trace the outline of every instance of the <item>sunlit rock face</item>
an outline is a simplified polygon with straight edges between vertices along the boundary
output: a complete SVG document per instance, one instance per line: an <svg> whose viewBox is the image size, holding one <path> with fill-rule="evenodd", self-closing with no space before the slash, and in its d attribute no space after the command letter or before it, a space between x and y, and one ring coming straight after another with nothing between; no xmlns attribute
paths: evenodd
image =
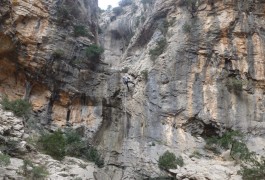
<svg viewBox="0 0 265 180"><path fill-rule="evenodd" d="M33 106L34 112L39 112L41 121L45 124L49 123L53 123L64 126L68 120L73 122L88 121L92 118L87 114L82 117L78 116L74 116L75 111L80 112L80 105L81 93L86 98L89 93L86 83L97 83L92 79L98 79L93 66L97 64L91 60L87 60L86 55L86 48L92 44L97 44L98 19L97 14L98 9L96 0L87 1L83 0L73 1L68 0L60 1L40 1L17 0L11 1L5 0L1 2L0 15L1 19L0 40L1 46L0 51L1 57L1 69L0 76L1 82L0 89L2 94L6 94L12 99L22 98L28 96ZM85 34L76 34L76 29L81 26L85 30ZM84 104L85 109L89 109L88 104ZM73 109L73 114L66 115ZM81 60L86 63L79 63Z"/></svg>
<svg viewBox="0 0 265 180"><path fill-rule="evenodd" d="M202 1L194 13L179 0L158 0L148 1L134 0L132 4L124 6L120 15L111 10L98 13L97 0L59 1L4 0L0 8L0 69L0 92L7 95L12 99L27 97L31 100L36 118L42 125L54 125L58 127L70 126L82 130L92 144L96 145L104 156L106 167L94 173L96 179L123 179L130 178L141 179L167 175L157 167L159 156L168 150L182 156L188 167L174 171L179 179L189 177L203 179L215 177L241 179L237 174L238 168L232 162L227 163L210 155L211 161L205 161L208 157L208 152L204 148L205 142L202 137L222 134L226 130L241 130L249 134L249 147L262 154L262 150L255 143L264 144L265 112L264 90L265 86L265 60L264 55L265 39L265 2L261 0L251 1L218 0L214 1ZM100 60L92 60L86 57L86 48L98 42L105 50ZM202 151L207 158L200 160L193 160L188 156L196 150ZM85 26L87 35L75 36L75 28L80 25ZM126 74L136 85L129 84L129 91L120 79ZM218 164L212 168L212 174L205 172L207 165ZM200 166L197 176L193 174L194 164Z"/></svg>

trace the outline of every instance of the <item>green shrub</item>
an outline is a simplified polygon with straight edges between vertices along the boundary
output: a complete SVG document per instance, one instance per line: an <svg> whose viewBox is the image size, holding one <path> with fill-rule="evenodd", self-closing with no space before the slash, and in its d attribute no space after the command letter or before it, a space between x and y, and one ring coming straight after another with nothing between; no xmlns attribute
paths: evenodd
<svg viewBox="0 0 265 180"><path fill-rule="evenodd" d="M69 129L69 130L65 132L66 143L69 144L77 142L81 142L82 140L80 135L75 131L71 129Z"/></svg>
<svg viewBox="0 0 265 180"><path fill-rule="evenodd" d="M168 29L170 25L168 21L166 20L168 19L163 19L161 23L159 24L158 28L165 36L168 31Z"/></svg>
<svg viewBox="0 0 265 180"><path fill-rule="evenodd" d="M183 166L183 161L182 157L176 158L175 154L168 151L166 151L163 155L159 157L159 159L158 164L160 168L165 170L172 169L176 169L177 167L177 165Z"/></svg>
<svg viewBox="0 0 265 180"><path fill-rule="evenodd" d="M70 62L74 65L80 65L86 61L83 59L76 59Z"/></svg>
<svg viewBox="0 0 265 180"><path fill-rule="evenodd" d="M62 58L64 55L64 51L61 49L56 49L52 54L53 58L58 59Z"/></svg>
<svg viewBox="0 0 265 180"><path fill-rule="evenodd" d="M40 137L39 141L40 147L44 152L50 155L54 158L60 160L65 156L66 140L63 135L63 133L59 130L51 134L44 134Z"/></svg>
<svg viewBox="0 0 265 180"><path fill-rule="evenodd" d="M238 173L242 175L242 179L245 180L251 180L249 179L258 180L263 180L265 176L265 157L262 156L259 160L257 157L255 158L250 159L247 163L241 164L241 168L239 172Z"/></svg>
<svg viewBox="0 0 265 180"><path fill-rule="evenodd" d="M199 159L203 156L199 151L195 150L189 157L191 158L194 157Z"/></svg>
<svg viewBox="0 0 265 180"><path fill-rule="evenodd" d="M148 70L142 70L141 73L141 75L146 82L148 79Z"/></svg>
<svg viewBox="0 0 265 180"><path fill-rule="evenodd" d="M123 7L126 6L131 5L133 3L132 0L123 0L119 1L119 6Z"/></svg>
<svg viewBox="0 0 265 180"><path fill-rule="evenodd" d="M95 59L99 59L100 55L104 52L103 48L98 46L95 44L93 44L86 48L86 56L89 58Z"/></svg>
<svg viewBox="0 0 265 180"><path fill-rule="evenodd" d="M102 159L99 153L96 148L92 147L91 146L85 154L86 158L86 159L90 161L95 162L95 163L98 167L102 167L104 166L104 162L103 157Z"/></svg>
<svg viewBox="0 0 265 180"><path fill-rule="evenodd" d="M184 165L184 161L182 157L180 156L176 158L176 163L178 166L183 167Z"/></svg>
<svg viewBox="0 0 265 180"><path fill-rule="evenodd" d="M235 141L240 140L242 140L244 137L242 133L238 131L229 131L225 132L221 137L216 137L216 136L208 138L206 141L206 144L210 146L215 144L219 146L224 149L229 149Z"/></svg>
<svg viewBox="0 0 265 180"><path fill-rule="evenodd" d="M249 150L246 144L242 142L236 141L234 141L234 143L232 145L230 152L231 157L236 160L245 161L247 161L253 158L254 156L255 155L251 152Z"/></svg>
<svg viewBox="0 0 265 180"><path fill-rule="evenodd" d="M26 159L26 160L23 161L23 164L21 168L22 172L22 174L26 177L30 179L45 179L45 177L49 174L45 166L35 166L32 161Z"/></svg>
<svg viewBox="0 0 265 180"><path fill-rule="evenodd" d="M67 20L71 19L70 11L69 7L64 5L60 5L59 7L58 5L57 12L57 19L58 23L62 25L63 24L65 23L65 20Z"/></svg>
<svg viewBox="0 0 265 180"><path fill-rule="evenodd" d="M121 7L116 7L112 9L113 12L115 16L118 16L122 14L123 10Z"/></svg>
<svg viewBox="0 0 265 180"><path fill-rule="evenodd" d="M104 162L96 148L92 147L89 147L87 144L76 131L70 129L65 132L65 134L64 134L59 130L51 134L45 134L41 136L38 142L39 142L39 147L46 153L50 155L54 158L60 160L66 155L85 159L89 161L95 162L95 163L98 167L102 167L104 166Z"/></svg>
<svg viewBox="0 0 265 180"><path fill-rule="evenodd" d="M149 53L151 55L151 59L154 60L160 55L163 53L167 45L167 43L166 39L162 39L158 41L156 46L155 48L150 50Z"/></svg>
<svg viewBox="0 0 265 180"><path fill-rule="evenodd" d="M78 26L74 26L74 35L75 37L84 36L88 36L89 34L85 26L81 25L76 25Z"/></svg>
<svg viewBox="0 0 265 180"><path fill-rule="evenodd" d="M10 163L10 157L9 156L4 154L0 154L0 167L3 166L8 166Z"/></svg>
<svg viewBox="0 0 265 180"><path fill-rule="evenodd" d="M216 136L210 137L206 139L206 144L205 148L209 150L210 150L216 154L220 154L221 153L221 149L225 149L226 150L230 149L233 145L235 143L243 140L244 139L244 135L241 132L237 131L227 131L220 137ZM237 153L239 152L234 152Z"/></svg>
<svg viewBox="0 0 265 180"><path fill-rule="evenodd" d="M186 21L182 27L183 32L186 33L190 33L191 31L191 25L188 23Z"/></svg>
<svg viewBox="0 0 265 180"><path fill-rule="evenodd" d="M206 141L208 145L217 144L221 147L225 149L230 149L230 154L232 158L236 160L240 163L241 167L240 171L237 173L242 175L243 180L250 180L248 179L260 180L264 179L265 175L265 157L261 156L260 159L254 152L250 152L247 146L244 142L244 136L241 132L237 131L228 131L221 137L217 137L211 138Z"/></svg>
<svg viewBox="0 0 265 180"><path fill-rule="evenodd" d="M66 150L66 155L77 157L82 157L83 153L83 150L84 152L86 148L87 150L86 143L82 141L81 137L76 131L72 130L69 130L65 132L66 146L65 152Z"/></svg>
<svg viewBox="0 0 265 180"><path fill-rule="evenodd" d="M21 99L19 99L11 101L5 96L6 97L3 97L0 103L2 104L4 110L9 110L13 112L16 116L21 117L28 117L29 114L31 109L31 105L28 101Z"/></svg>
<svg viewBox="0 0 265 180"><path fill-rule="evenodd" d="M243 85L243 81L240 79L235 78L237 77L231 77L227 79L226 85L228 89L228 91L232 91L233 90L237 92L242 91L243 87L242 89Z"/></svg>
<svg viewBox="0 0 265 180"><path fill-rule="evenodd" d="M47 171L45 166L33 166L32 173L33 180L34 179L40 179L44 178L49 174L48 171Z"/></svg>

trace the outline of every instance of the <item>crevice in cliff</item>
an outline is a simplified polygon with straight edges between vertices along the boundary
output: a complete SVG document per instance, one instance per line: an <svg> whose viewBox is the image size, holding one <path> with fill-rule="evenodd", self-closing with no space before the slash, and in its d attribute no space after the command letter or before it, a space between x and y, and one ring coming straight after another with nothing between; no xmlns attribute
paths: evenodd
<svg viewBox="0 0 265 180"><path fill-rule="evenodd" d="M207 136L205 137L215 136L219 135L223 130L222 131L222 127L215 122L214 121L210 121L207 123L200 119L196 116L188 119L186 123L182 124L182 126L181 127L186 131L190 133L191 135L196 136L200 135L201 136Z"/></svg>
<svg viewBox="0 0 265 180"><path fill-rule="evenodd" d="M55 89L53 90L48 103L47 105L47 109L46 113L47 111L46 117L46 121L42 121L42 124L46 125L47 124L51 124L51 123L53 120L52 116L54 103L58 100L59 100L60 96L59 95L59 90L57 89Z"/></svg>

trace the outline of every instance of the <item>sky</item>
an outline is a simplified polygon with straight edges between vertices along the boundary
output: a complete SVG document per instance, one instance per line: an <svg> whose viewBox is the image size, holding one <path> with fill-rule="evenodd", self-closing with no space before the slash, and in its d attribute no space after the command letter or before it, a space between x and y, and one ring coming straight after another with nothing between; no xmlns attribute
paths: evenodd
<svg viewBox="0 0 265 180"><path fill-rule="evenodd" d="M108 5L111 5L113 7L117 7L118 6L118 2L121 0L98 0L98 4L100 8L106 10Z"/></svg>

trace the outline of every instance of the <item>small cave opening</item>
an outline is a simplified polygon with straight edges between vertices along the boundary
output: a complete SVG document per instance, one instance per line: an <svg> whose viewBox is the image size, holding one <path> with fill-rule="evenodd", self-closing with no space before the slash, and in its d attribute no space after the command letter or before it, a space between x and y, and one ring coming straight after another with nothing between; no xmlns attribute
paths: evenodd
<svg viewBox="0 0 265 180"><path fill-rule="evenodd" d="M204 137L218 136L219 132L220 132L220 128L217 124L216 122L211 121L208 123L206 123L202 120L195 117L191 117L187 122L182 125L182 127L185 131L190 133L190 134L194 136L199 136L197 135Z"/></svg>

